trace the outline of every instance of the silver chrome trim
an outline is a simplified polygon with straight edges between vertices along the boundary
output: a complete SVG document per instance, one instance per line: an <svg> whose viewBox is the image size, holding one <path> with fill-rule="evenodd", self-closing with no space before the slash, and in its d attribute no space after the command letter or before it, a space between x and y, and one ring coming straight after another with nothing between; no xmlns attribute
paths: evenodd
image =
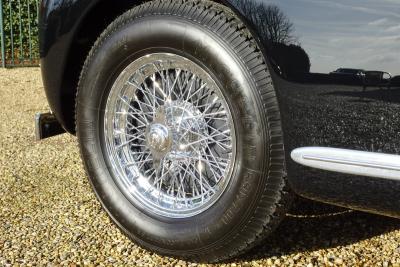
<svg viewBox="0 0 400 267"><path fill-rule="evenodd" d="M320 147L305 147L293 150L291 156L294 161L302 165L318 169L342 173L388 179L400 180L400 156L398 155L370 152L334 148Z"/></svg>

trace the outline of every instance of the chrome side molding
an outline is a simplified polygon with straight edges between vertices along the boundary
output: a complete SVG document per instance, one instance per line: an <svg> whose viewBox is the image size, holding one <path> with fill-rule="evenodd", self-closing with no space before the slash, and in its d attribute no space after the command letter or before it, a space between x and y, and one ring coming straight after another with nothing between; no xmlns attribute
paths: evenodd
<svg viewBox="0 0 400 267"><path fill-rule="evenodd" d="M313 168L336 172L357 175L395 180L400 180L400 155L396 155L380 153L368 152L344 149L321 147L305 147L293 150L291 154L292 159L299 164Z"/></svg>

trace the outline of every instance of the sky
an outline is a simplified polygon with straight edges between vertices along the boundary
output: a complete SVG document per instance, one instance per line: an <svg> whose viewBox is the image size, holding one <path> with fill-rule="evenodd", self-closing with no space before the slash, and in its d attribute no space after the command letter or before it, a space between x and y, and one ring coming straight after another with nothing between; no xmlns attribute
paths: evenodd
<svg viewBox="0 0 400 267"><path fill-rule="evenodd" d="M330 72L341 67L356 68L385 71L389 72L393 75L400 75L400 0L259 0L260 2L273 3L279 6L295 25L295 34L298 38L302 46L307 52L311 59L311 72Z"/></svg>

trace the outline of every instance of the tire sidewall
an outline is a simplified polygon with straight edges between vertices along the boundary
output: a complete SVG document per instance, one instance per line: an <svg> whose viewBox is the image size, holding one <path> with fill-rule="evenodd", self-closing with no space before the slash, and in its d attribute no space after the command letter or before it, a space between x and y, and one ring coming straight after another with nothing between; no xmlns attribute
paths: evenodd
<svg viewBox="0 0 400 267"><path fill-rule="evenodd" d="M149 247L154 247L175 255L177 251L186 251L190 253L209 248L211 243L214 248L223 246L228 238L232 238L232 233L240 232L240 228L252 217L257 201L264 189L268 176L264 167L268 165L267 149L268 140L262 118L265 114L258 99L256 87L249 71L228 43L208 29L185 19L174 16L157 16L153 15L123 23L109 35L103 37L92 53L81 81L77 101L77 132L85 165L92 185L103 206L118 225L129 236ZM232 177L225 191L216 203L205 212L187 219L172 219L158 216L132 204L122 193L115 182L104 152L103 121L105 101L112 85L116 78L127 65L143 55L157 52L175 53L192 60L206 69L220 85L231 110L236 133L236 162Z"/></svg>

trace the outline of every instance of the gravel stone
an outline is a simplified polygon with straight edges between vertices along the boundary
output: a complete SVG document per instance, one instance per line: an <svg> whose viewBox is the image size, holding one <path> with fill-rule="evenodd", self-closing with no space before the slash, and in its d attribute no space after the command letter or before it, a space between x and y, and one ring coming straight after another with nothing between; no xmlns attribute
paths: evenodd
<svg viewBox="0 0 400 267"><path fill-rule="evenodd" d="M301 199L273 235L259 246L242 256L218 265L188 262L158 255L142 249L126 238L110 220L97 202L86 178L79 155L76 138L66 134L38 142L34 142L34 113L44 112L49 109L45 96L38 68L21 68L19 69L0 69L0 266L190 266L366 266L388 266L400 267L400 221L393 219L328 206Z"/></svg>

